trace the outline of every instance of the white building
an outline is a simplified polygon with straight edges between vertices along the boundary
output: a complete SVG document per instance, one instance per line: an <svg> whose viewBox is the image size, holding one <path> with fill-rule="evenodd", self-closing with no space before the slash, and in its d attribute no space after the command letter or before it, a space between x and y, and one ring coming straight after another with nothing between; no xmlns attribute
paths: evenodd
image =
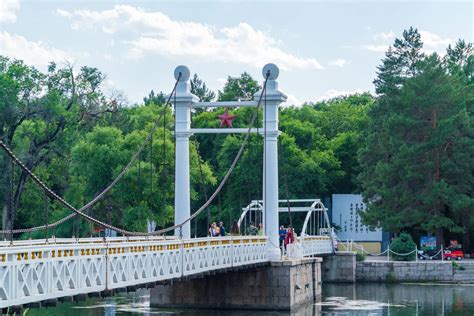
<svg viewBox="0 0 474 316"><path fill-rule="evenodd" d="M366 206L361 195L357 194L332 194L332 223L338 226L337 233L338 238L342 241L353 241L361 245L369 251L374 252L380 251L382 249L383 235L382 229L378 228L379 229L372 230L367 226L363 224L360 214L366 210Z"/></svg>

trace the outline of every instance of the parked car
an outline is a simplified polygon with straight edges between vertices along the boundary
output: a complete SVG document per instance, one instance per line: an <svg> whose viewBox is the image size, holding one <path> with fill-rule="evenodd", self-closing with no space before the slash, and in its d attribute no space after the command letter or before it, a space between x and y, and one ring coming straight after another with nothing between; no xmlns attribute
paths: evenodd
<svg viewBox="0 0 474 316"><path fill-rule="evenodd" d="M464 254L462 250L456 249L448 249L444 251L443 258L446 260L450 260L454 259L457 260L461 260L464 258Z"/></svg>
<svg viewBox="0 0 474 316"><path fill-rule="evenodd" d="M441 260L441 252L436 250L419 250L418 253L418 259L421 260Z"/></svg>
<svg viewBox="0 0 474 316"><path fill-rule="evenodd" d="M449 245L445 251L444 250L443 258L446 260L456 259L457 260L461 260L465 257L464 256L461 243L460 245L457 240L450 240Z"/></svg>

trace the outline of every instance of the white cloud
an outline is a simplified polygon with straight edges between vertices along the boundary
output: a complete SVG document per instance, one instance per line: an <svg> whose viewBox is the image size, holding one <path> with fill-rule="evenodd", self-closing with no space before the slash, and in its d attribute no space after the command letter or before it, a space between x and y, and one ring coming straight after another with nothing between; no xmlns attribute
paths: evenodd
<svg viewBox="0 0 474 316"><path fill-rule="evenodd" d="M362 46L366 49L370 51L377 52L386 52L388 50L389 46L388 44L376 45L374 45L370 44L372 45L368 45Z"/></svg>
<svg viewBox="0 0 474 316"><path fill-rule="evenodd" d="M333 89L329 89L331 90L327 90L323 95L316 99L317 102L327 100L340 96L344 96L358 93L362 93L365 92L364 90L360 89L356 89L349 91L339 90Z"/></svg>
<svg viewBox="0 0 474 316"><path fill-rule="evenodd" d="M454 43L452 39L448 37L443 37L437 34L424 30L420 30L419 32L421 39L423 43L423 51L428 54L432 53L436 51L439 53L443 54L445 49L449 44ZM388 50L389 44L371 44L362 46L365 49L375 52L385 52ZM391 31L387 33L382 32L374 34L374 40L378 42L386 42L390 39L395 37L395 34Z"/></svg>
<svg viewBox="0 0 474 316"><path fill-rule="evenodd" d="M419 32L421 37L421 39L424 44L424 48L428 50L428 51L433 50L441 49L443 52L449 44L453 42L454 41L450 38L446 37L444 38L439 35L424 30L420 30Z"/></svg>
<svg viewBox="0 0 474 316"><path fill-rule="evenodd" d="M71 54L59 49L52 47L45 43L40 41L28 41L25 37L15 34L11 34L7 32L0 32L0 55L4 55L12 58L24 60L27 64L36 66L41 69L45 69L50 61L54 61L58 62L69 61L73 62L73 57Z"/></svg>
<svg viewBox="0 0 474 316"><path fill-rule="evenodd" d="M16 14L20 7L20 5L19 0L0 0L0 23L5 22L15 22L16 20Z"/></svg>
<svg viewBox="0 0 474 316"><path fill-rule="evenodd" d="M103 56L104 60L108 61L112 61L113 60L113 56L112 55L108 53L104 53L103 55L102 53L102 58Z"/></svg>
<svg viewBox="0 0 474 316"><path fill-rule="evenodd" d="M219 85L220 86L224 86L227 81L227 78L217 78L217 80L216 80Z"/></svg>
<svg viewBox="0 0 474 316"><path fill-rule="evenodd" d="M390 32L381 32L377 33L373 36L374 40L382 39L383 40L387 40L395 37L395 35L393 31L388 31Z"/></svg>
<svg viewBox="0 0 474 316"><path fill-rule="evenodd" d="M329 62L328 65L333 66L341 67L341 68L345 65L347 64L347 60L340 58Z"/></svg>
<svg viewBox="0 0 474 316"><path fill-rule="evenodd" d="M98 28L105 33L130 32L136 37L126 43L129 47L129 57L138 59L148 54L168 56L185 56L210 61L235 62L260 67L269 62L277 63L282 70L303 69L323 69L322 65L314 58L299 57L283 50L280 42L262 31L255 29L249 24L242 22L235 26L219 28L200 23L177 21L160 12L147 12L142 9L127 5L116 5L113 9L102 11L77 10L73 11L57 10L58 15L71 19L71 28L76 29L83 29Z"/></svg>
<svg viewBox="0 0 474 316"><path fill-rule="evenodd" d="M291 94L285 93L287 96L287 101L282 104L284 106L289 106L293 105L298 107L302 105L304 103L295 96Z"/></svg>

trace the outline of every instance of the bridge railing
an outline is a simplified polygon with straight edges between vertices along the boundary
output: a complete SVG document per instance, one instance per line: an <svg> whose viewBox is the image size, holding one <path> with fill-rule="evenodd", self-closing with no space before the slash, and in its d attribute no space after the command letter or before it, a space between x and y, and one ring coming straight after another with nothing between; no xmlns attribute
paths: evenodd
<svg viewBox="0 0 474 316"><path fill-rule="evenodd" d="M8 241L6 240L0 241L0 250L2 246L3 247L20 246L24 246L54 244L68 244L85 243L122 242L147 241L158 241L175 240L178 238L174 236L145 236L147 237L139 236L115 237L100 237L72 238L56 238L54 236L48 239L34 239L20 240Z"/></svg>
<svg viewBox="0 0 474 316"><path fill-rule="evenodd" d="M71 296L84 293L101 291L106 288L105 272L106 268L104 259L107 245L90 243L91 244L82 244L30 246L21 246L5 247L0 250L0 308L65 296Z"/></svg>
<svg viewBox="0 0 474 316"><path fill-rule="evenodd" d="M333 247L333 242L330 236L320 235L322 236L307 236L297 237L294 243L287 245L287 258L297 259L309 256L331 254L334 252Z"/></svg>
<svg viewBox="0 0 474 316"><path fill-rule="evenodd" d="M260 236L233 236L225 237L179 240L177 239L167 240L156 238L122 238L105 242L100 238L91 242L66 242L54 244L37 244L35 240L29 245L17 245L0 247L0 308L63 297L143 284L220 269L263 262L267 262L267 238Z"/></svg>

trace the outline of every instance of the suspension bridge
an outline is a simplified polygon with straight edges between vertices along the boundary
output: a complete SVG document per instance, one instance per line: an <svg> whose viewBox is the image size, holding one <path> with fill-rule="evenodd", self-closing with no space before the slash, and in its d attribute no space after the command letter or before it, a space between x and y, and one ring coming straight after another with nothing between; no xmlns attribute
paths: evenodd
<svg viewBox="0 0 474 316"><path fill-rule="evenodd" d="M198 102L197 97L190 93L190 70L184 66L178 66L173 73L176 81L165 105L174 105L175 129L175 164L174 225L149 232L132 231L101 221L87 211L97 204L118 183L137 160L159 126L166 110L165 106L144 141L118 176L101 192L80 208L75 207L52 190L19 159L11 149L1 141L0 146L10 160L10 169L19 168L45 193L46 210L48 201L55 201L72 212L65 217L50 224L47 211L44 225L38 227L15 229L12 223L9 229L0 232L9 239L0 242L0 308L19 306L37 306L58 299L111 293L115 290L133 287L154 287L160 282L185 278L215 271L247 267L290 259L334 254L332 229L324 206L319 199L279 199L278 186L278 106L286 100L286 95L278 89L278 67L268 63L262 70L264 80L261 91L256 93L253 101L209 102ZM249 206L243 207L239 221L240 231L245 233L245 228L250 221L263 223L264 234L257 236L236 235L223 237L191 238L191 222L209 206L227 182L249 141L249 136L253 133L263 136L263 183L261 200L251 200ZM199 209L191 214L190 199L190 135L199 133L237 133L245 134L238 152L216 189ZM201 108L220 107L253 107L255 110L247 128L191 129L191 118L192 108ZM47 232L76 216L99 227L117 232L123 237L79 238L50 238L27 240L14 239L14 236L43 230ZM302 212L306 214L303 226L294 244L289 245L286 253L282 255L279 232L279 216L281 212ZM262 127L258 128L258 112L263 107ZM10 192L9 213L14 216L13 198ZM166 234L174 231L174 235Z"/></svg>

